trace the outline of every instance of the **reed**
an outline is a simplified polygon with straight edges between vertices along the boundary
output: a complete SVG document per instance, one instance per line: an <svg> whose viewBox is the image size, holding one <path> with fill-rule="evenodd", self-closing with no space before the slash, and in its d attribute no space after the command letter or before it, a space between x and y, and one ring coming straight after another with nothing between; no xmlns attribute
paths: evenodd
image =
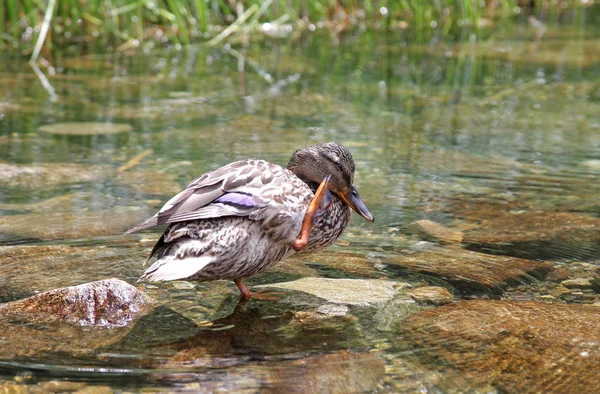
<svg viewBox="0 0 600 394"><path fill-rule="evenodd" d="M528 13L544 12L552 18L560 14L565 2L490 0L389 0L385 1L363 0L273 0L267 3L257 0L195 0L187 2L171 0L61 0L53 10L49 33L45 39L42 54L49 55L69 48L78 53L92 50L98 52L121 50L140 45L156 46L164 44L183 45L200 42L219 43L225 39L236 43L241 37L259 33L282 35L304 29L312 29L316 26L332 27L336 31L349 30L362 24L370 28L413 29L417 35L426 36L432 28L448 32L455 28L467 25L475 28L501 18L514 16L519 3L526 4ZM18 50L25 56L33 52L49 4L49 0L24 0L22 1L0 1L0 50ZM228 34L221 36L226 29Z"/></svg>

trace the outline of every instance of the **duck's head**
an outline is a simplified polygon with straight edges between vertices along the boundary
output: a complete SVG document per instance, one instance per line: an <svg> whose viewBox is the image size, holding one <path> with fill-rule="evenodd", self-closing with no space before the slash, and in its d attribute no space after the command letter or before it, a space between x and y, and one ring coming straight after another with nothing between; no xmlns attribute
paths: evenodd
<svg viewBox="0 0 600 394"><path fill-rule="evenodd" d="M342 201L350 207L361 216L368 221L373 222L374 218L372 214L360 197L356 188L353 184L355 167L353 157L348 149L334 142L315 145L300 149L294 152L288 164L287 168L300 178L306 182L313 182L319 185L327 175L331 177L327 188L340 197Z"/></svg>

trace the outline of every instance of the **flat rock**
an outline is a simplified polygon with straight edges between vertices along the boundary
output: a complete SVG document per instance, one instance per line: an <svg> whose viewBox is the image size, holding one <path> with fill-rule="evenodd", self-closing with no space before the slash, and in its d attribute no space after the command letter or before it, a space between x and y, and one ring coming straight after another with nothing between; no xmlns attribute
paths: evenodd
<svg viewBox="0 0 600 394"><path fill-rule="evenodd" d="M444 244L453 244L462 242L463 236L461 231L452 230L438 223L428 220L420 220L410 224L407 229L409 233L413 233L422 239L427 241L438 242Z"/></svg>
<svg viewBox="0 0 600 394"><path fill-rule="evenodd" d="M125 326L142 315L155 304L154 300L127 283L115 278L52 290L20 300L3 304L0 304L0 310L4 314L11 314L37 321L66 322L83 326L118 327Z"/></svg>
<svg viewBox="0 0 600 394"><path fill-rule="evenodd" d="M353 305L370 306L383 303L393 298L397 293L397 288L398 283L393 281L364 279L336 279L308 277L293 281L263 285L256 287L269 288L281 288L291 290L304 292L324 299L331 303L338 304Z"/></svg>
<svg viewBox="0 0 600 394"><path fill-rule="evenodd" d="M80 164L45 163L42 165L27 165L0 163L0 186L7 187L21 188L25 189L32 190L53 186L76 183L91 182L102 179L108 175L107 169L102 167Z"/></svg>
<svg viewBox="0 0 600 394"><path fill-rule="evenodd" d="M471 249L525 258L546 259L574 259L587 260L596 258L600 252L600 219L575 213L565 212L541 212L530 211L522 213L508 213L482 222L479 228L464 233L464 243Z"/></svg>
<svg viewBox="0 0 600 394"><path fill-rule="evenodd" d="M437 286L425 286L406 291L417 302L421 304L425 304L442 305L447 304L453 301L453 295L445 288Z"/></svg>
<svg viewBox="0 0 600 394"><path fill-rule="evenodd" d="M437 388L443 392L477 392L491 388L500 392L510 392L595 393L600 391L600 382L597 377L597 372L600 367L600 349L598 345L600 336L600 309L591 306L552 304L530 301L489 301L479 300L458 302L441 307L421 311L405 320L403 326L406 341L411 344L415 356L425 369L435 371L439 379Z"/></svg>
<svg viewBox="0 0 600 394"><path fill-rule="evenodd" d="M446 280L459 290L463 292L480 291L490 291L495 294L500 294L510 285L524 284L543 279L552 270L552 266L548 263L503 256L497 256L467 251L457 248L436 248L431 250L412 253L387 259L386 262L403 268L431 275L438 276Z"/></svg>

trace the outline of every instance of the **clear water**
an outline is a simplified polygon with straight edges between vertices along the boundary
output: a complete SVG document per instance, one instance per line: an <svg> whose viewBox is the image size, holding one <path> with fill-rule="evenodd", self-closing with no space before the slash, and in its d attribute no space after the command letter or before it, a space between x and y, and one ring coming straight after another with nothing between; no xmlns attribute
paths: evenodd
<svg viewBox="0 0 600 394"><path fill-rule="evenodd" d="M495 39L450 41L440 37L421 43L403 32L347 34L336 43L326 33L298 40L266 41L240 50L193 48L177 51L56 59L54 76L49 78L57 97L53 101L24 60L6 59L0 77L0 161L6 174L0 184L0 300L7 303L41 291L113 277L135 284L143 269L141 265L161 230L126 236L121 235L127 228L150 215L193 178L210 169L241 158L258 157L284 165L294 149L334 139L352 150L357 166L355 183L377 219L372 225L355 216L343 239L325 253L287 261L248 283L249 287L307 277L381 279L403 282L415 287L425 284L453 287L446 279L390 264L398 256L423 247L423 242L406 231L415 220L428 219L465 232L483 221L500 206L521 212L569 212L597 219L600 166L600 39L594 24L549 26L542 36L525 22L501 28ZM3 321L5 350L0 350L0 372L5 382L20 377L33 386L54 379L109 386L116 390L158 389L303 391L312 386L328 391L439 391L435 364L414 365L415 350L401 332L402 320L415 310L350 306L346 317L334 317L317 322L302 322L299 313L322 305L324 301L300 292L282 292L277 300L253 300L239 306L237 288L230 282L136 284L162 305L127 328L109 329L25 325ZM556 267L576 262L597 265L598 238L580 239L577 233L550 251L529 241L493 253L547 259ZM105 135L64 135L40 131L41 126L63 122L102 122L131 125L132 131ZM503 295L455 293L455 300L475 297L539 299L547 289L537 281L508 289ZM465 214L464 204L484 202L486 209ZM460 386L462 377L449 374L446 378Z"/></svg>

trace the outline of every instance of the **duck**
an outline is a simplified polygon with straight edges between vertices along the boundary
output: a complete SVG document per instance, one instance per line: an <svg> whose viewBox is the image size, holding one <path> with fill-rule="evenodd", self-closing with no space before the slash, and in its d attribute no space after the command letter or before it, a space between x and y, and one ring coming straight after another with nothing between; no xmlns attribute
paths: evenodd
<svg viewBox="0 0 600 394"><path fill-rule="evenodd" d="M368 221L373 223L374 217L360 196L354 182L355 165L352 155L348 149L334 142L329 142L298 149L293 153L286 168L261 159L250 158L233 162L197 177L182 191L167 201L155 215L129 229L125 235L156 226L167 225L166 229L151 251L144 265L156 255L157 259L143 274L139 280L148 282L182 280L191 281L233 280L245 300L253 294L242 281L259 274L293 254L321 251L331 245L340 237L347 226L353 211Z"/></svg>

